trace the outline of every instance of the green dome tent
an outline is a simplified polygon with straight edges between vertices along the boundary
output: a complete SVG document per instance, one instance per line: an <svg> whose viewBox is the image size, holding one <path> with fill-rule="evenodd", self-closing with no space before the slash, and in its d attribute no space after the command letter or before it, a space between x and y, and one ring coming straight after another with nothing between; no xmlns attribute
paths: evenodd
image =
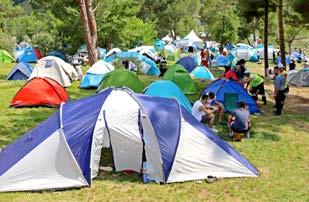
<svg viewBox="0 0 309 202"><path fill-rule="evenodd" d="M6 51L2 49L0 49L0 62L3 63L10 63L14 61L14 58Z"/></svg>
<svg viewBox="0 0 309 202"><path fill-rule="evenodd" d="M190 75L184 67L180 65L176 64L174 65L172 65L166 72L163 77L164 80L170 80L177 84L180 89L185 93L183 94L196 94L197 92L197 90L195 84Z"/></svg>
<svg viewBox="0 0 309 202"><path fill-rule="evenodd" d="M143 84L136 75L136 74L130 71L123 69L116 69L111 72L107 73L104 77L98 88L98 91L100 91L104 89L105 88L113 86L116 87L121 87L125 86L131 89L135 92L140 93L144 90L144 86Z"/></svg>

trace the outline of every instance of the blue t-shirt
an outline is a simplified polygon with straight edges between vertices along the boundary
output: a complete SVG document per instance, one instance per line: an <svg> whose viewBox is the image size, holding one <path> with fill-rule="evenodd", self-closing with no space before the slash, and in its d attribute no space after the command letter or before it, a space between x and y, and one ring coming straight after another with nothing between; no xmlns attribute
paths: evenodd
<svg viewBox="0 0 309 202"><path fill-rule="evenodd" d="M248 124L250 113L248 110L244 109L237 109L231 113L235 118L235 120L232 126L232 128L239 130L248 130Z"/></svg>
<svg viewBox="0 0 309 202"><path fill-rule="evenodd" d="M285 89L285 86L286 80L285 76L281 74L281 75L276 76L274 82L275 87L279 88L277 89L281 91Z"/></svg>

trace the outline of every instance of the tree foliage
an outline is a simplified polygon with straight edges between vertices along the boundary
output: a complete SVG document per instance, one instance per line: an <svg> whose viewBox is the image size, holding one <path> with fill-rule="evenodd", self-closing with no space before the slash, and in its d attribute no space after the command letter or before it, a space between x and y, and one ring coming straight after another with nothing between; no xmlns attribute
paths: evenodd
<svg viewBox="0 0 309 202"><path fill-rule="evenodd" d="M252 34L254 39L263 38L264 24L265 0L232 0L228 1L220 0L155 0L95 0L93 4L98 33L98 46L109 49L114 47L118 47L125 50L141 44L149 44L156 38L160 38L170 33L174 33L178 36L183 37L192 30L205 33L207 40L214 40L219 42L223 45L228 42L236 42L249 39ZM84 42L81 19L78 6L76 0L31 0L29 5L13 5L11 0L1 0L0 5L0 41L7 42L8 46L14 46L13 43L28 40L42 51L47 52L53 49L59 49L67 53L73 54ZM308 22L308 4L302 0L284 0L284 14L286 37L287 42L298 38L303 32L304 23ZM267 35L271 43L278 42L278 17L276 9L277 0L269 0L269 29ZM298 18L297 22L291 21Z"/></svg>

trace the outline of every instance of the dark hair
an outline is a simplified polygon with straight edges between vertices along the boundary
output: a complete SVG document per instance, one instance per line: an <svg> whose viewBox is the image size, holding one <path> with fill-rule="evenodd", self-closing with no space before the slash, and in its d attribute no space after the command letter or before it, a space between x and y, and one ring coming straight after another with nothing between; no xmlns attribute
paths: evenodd
<svg viewBox="0 0 309 202"><path fill-rule="evenodd" d="M278 65L277 67L276 65L274 68L275 71L275 69L279 69Z"/></svg>
<svg viewBox="0 0 309 202"><path fill-rule="evenodd" d="M201 99L202 100L207 99L209 97L208 94L202 94Z"/></svg>
<svg viewBox="0 0 309 202"><path fill-rule="evenodd" d="M242 101L240 102L239 103L239 108L245 108L246 107L246 103Z"/></svg>
<svg viewBox="0 0 309 202"><path fill-rule="evenodd" d="M245 64L247 62L243 59L241 59L237 62L239 62L239 65Z"/></svg>
<svg viewBox="0 0 309 202"><path fill-rule="evenodd" d="M289 70L294 70L296 66L295 63L290 63L289 66Z"/></svg>
<svg viewBox="0 0 309 202"><path fill-rule="evenodd" d="M215 93L213 92L211 92L207 95L212 99L215 97Z"/></svg>
<svg viewBox="0 0 309 202"><path fill-rule="evenodd" d="M230 66L224 66L225 72L229 71L231 68Z"/></svg>

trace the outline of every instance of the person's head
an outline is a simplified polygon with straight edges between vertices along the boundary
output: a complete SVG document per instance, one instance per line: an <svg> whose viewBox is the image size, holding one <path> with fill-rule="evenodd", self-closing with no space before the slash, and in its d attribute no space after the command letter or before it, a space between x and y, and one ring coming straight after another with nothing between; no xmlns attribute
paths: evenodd
<svg viewBox="0 0 309 202"><path fill-rule="evenodd" d="M296 65L294 64L296 63L291 63L290 62L289 67L290 72L291 70L295 70Z"/></svg>
<svg viewBox="0 0 309 202"><path fill-rule="evenodd" d="M280 66L280 64L274 67L274 69L275 74L277 74L277 75L281 73L283 70L283 65L281 64Z"/></svg>
<svg viewBox="0 0 309 202"><path fill-rule="evenodd" d="M225 72L229 71L231 68L230 66L224 66Z"/></svg>
<svg viewBox="0 0 309 202"><path fill-rule="evenodd" d="M240 102L239 103L239 108L246 109L246 103L242 101Z"/></svg>
<svg viewBox="0 0 309 202"><path fill-rule="evenodd" d="M238 61L239 65L244 66L246 63L247 62L243 59L241 59Z"/></svg>
<svg viewBox="0 0 309 202"><path fill-rule="evenodd" d="M209 94L208 95L210 99L214 99L215 97L215 93L213 92L209 92Z"/></svg>
<svg viewBox="0 0 309 202"><path fill-rule="evenodd" d="M240 71L241 70L241 66L239 62L240 61L238 61L235 66L237 71Z"/></svg>
<svg viewBox="0 0 309 202"><path fill-rule="evenodd" d="M203 94L200 99L203 104L206 104L207 100L208 100L209 96L208 94Z"/></svg>

